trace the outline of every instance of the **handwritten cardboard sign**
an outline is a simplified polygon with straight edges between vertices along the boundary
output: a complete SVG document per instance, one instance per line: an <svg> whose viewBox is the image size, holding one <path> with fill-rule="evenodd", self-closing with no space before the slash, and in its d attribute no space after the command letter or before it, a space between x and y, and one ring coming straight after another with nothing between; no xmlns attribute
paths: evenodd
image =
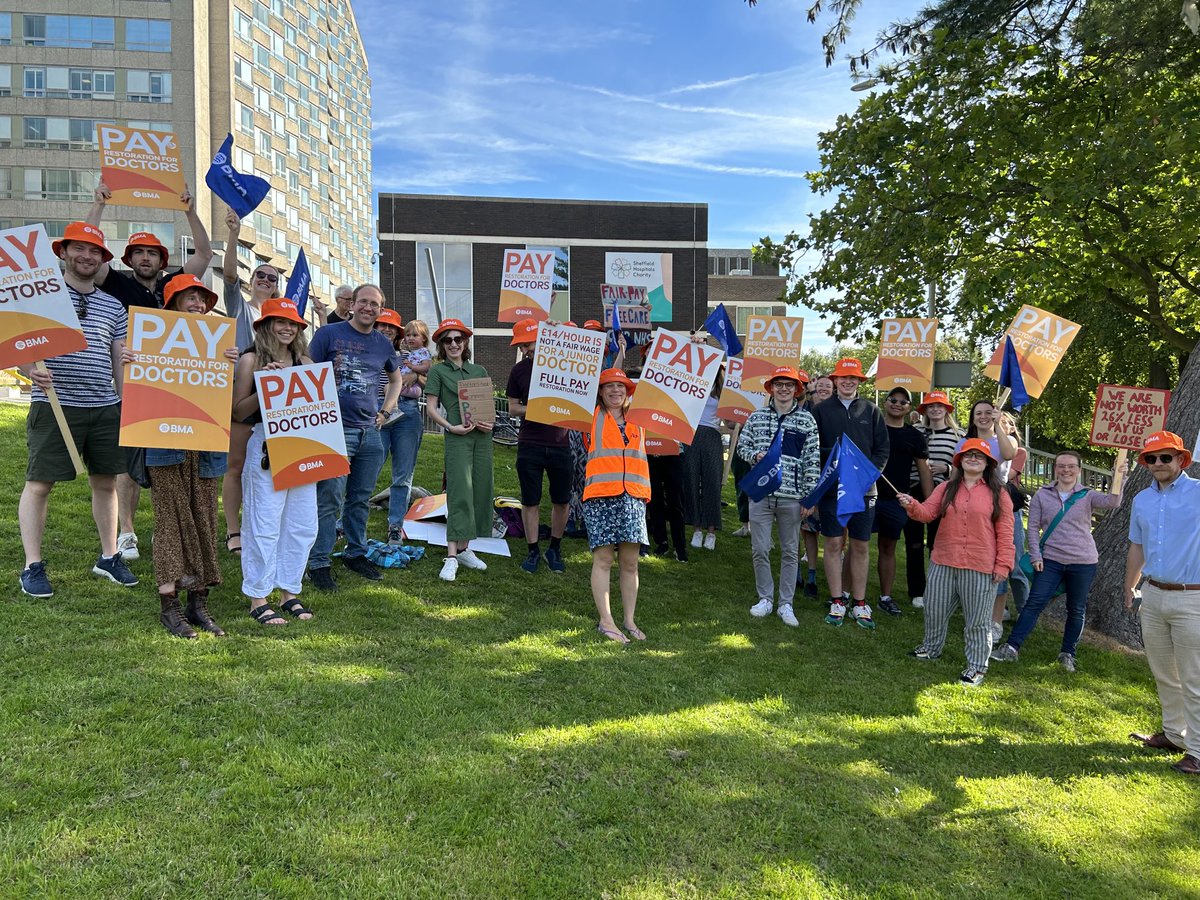
<svg viewBox="0 0 1200 900"><path fill-rule="evenodd" d="M528 420L584 432L590 431L595 406L606 341L603 333L565 326L555 327L539 322L526 414Z"/></svg>
<svg viewBox="0 0 1200 900"><path fill-rule="evenodd" d="M506 249L503 254L498 322L514 322L524 319L544 320L548 318L552 301L555 254L552 250L538 250Z"/></svg>
<svg viewBox="0 0 1200 900"><path fill-rule="evenodd" d="M51 358L86 349L87 343L82 332L73 302L62 276L59 263L43 224L34 224L0 231L0 367L9 368Z"/></svg>
<svg viewBox="0 0 1200 900"><path fill-rule="evenodd" d="M747 320L747 337L743 351L744 365L741 384L744 390L754 392L764 392L764 382L780 366L800 366L802 336L804 320L800 317L783 317L750 315Z"/></svg>
<svg viewBox="0 0 1200 900"><path fill-rule="evenodd" d="M766 393L745 390L742 385L744 368L744 361L738 357L728 358L723 386L717 409L717 416L724 420L744 424L753 411L763 406L766 399Z"/></svg>
<svg viewBox="0 0 1200 900"><path fill-rule="evenodd" d="M1101 384L1098 388L1090 437L1090 444L1129 449L1139 453L1147 435L1164 429L1171 391L1159 389Z"/></svg>
<svg viewBox="0 0 1200 900"><path fill-rule="evenodd" d="M332 363L327 362L274 370L254 372L273 484L277 491L348 474L350 470L340 409Z"/></svg>
<svg viewBox="0 0 1200 900"><path fill-rule="evenodd" d="M1079 324L1027 304L1019 312L1005 334L1011 338L1018 357L1026 391L1032 399L1042 395L1061 359L1079 332ZM984 371L985 377L998 381L1004 349L1004 335Z"/></svg>
<svg viewBox="0 0 1200 900"><path fill-rule="evenodd" d="M235 346L236 321L232 318L143 308L130 308L127 345L135 360L125 366L120 439L122 446L183 449L225 452L229 447L234 364L223 354Z"/></svg>
<svg viewBox="0 0 1200 900"><path fill-rule="evenodd" d="M462 424L470 426L476 423L495 424L495 404L492 381L490 377L464 379L458 383L457 388Z"/></svg>
<svg viewBox="0 0 1200 900"><path fill-rule="evenodd" d="M134 206L186 210L187 206L179 199L185 188L184 172L177 141L173 133L130 128L107 124L96 124L96 132L99 145L101 178L112 193L111 203Z"/></svg>
<svg viewBox="0 0 1200 900"><path fill-rule="evenodd" d="M875 378L875 386L877 391L886 393L896 387L904 387L913 393L929 391L932 385L938 319L907 318L903 319L883 319L881 327L881 338Z"/></svg>
<svg viewBox="0 0 1200 900"><path fill-rule="evenodd" d="M686 334L659 329L656 333L626 418L661 436L690 444L693 439L718 370L724 358L724 351L690 341Z"/></svg>

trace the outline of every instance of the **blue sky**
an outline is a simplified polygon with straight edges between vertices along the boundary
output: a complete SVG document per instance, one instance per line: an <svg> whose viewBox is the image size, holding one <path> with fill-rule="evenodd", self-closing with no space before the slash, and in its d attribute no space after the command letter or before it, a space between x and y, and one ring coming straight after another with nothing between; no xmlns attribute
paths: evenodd
<svg viewBox="0 0 1200 900"><path fill-rule="evenodd" d="M762 0L753 10L740 0L611 0L601 3L553 3L540 0L455 0L438 4L355 0L354 7L367 52L373 85L374 188L379 192L705 202L709 205L709 247L748 247L765 234L776 237L803 227L808 214L825 203L810 192L803 173L817 167L816 137L858 102L844 61L826 69L820 47L821 28L804 21L811 0ZM889 20L915 3L866 0L849 45L857 50Z"/></svg>

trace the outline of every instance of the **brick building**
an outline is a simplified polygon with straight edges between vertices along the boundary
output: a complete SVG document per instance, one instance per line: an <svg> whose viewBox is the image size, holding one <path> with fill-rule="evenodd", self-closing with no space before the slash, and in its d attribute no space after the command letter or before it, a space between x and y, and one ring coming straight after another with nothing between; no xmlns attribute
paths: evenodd
<svg viewBox="0 0 1200 900"><path fill-rule="evenodd" d="M406 322L417 317L436 327L426 253L431 253L444 315L462 319L475 332L474 358L488 369L498 390L502 390L516 356L509 345L511 326L497 322L503 250L510 248L554 248L557 258L553 318L578 322L601 316L600 284L615 280L605 269L620 254L657 254L665 257L662 269L670 268L670 320L654 324L684 332L700 326L708 314L708 205L700 203L655 203L381 194L379 200L380 282L387 297Z"/></svg>
<svg viewBox="0 0 1200 900"><path fill-rule="evenodd" d="M786 288L786 278L780 274L778 265L770 265L753 259L749 249L719 249L709 248L708 253L708 301L711 308L723 302L740 336L745 337L747 317L751 315L783 316L788 314L782 297Z"/></svg>

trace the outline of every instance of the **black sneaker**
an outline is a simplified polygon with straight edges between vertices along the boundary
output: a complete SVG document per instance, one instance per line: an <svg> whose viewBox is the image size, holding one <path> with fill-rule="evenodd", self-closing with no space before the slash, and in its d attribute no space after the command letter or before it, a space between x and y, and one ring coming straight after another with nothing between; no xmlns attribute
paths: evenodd
<svg viewBox="0 0 1200 900"><path fill-rule="evenodd" d="M331 592L338 590L338 586L331 573L331 568L328 566L308 570L309 581L316 590Z"/></svg>
<svg viewBox="0 0 1200 900"><path fill-rule="evenodd" d="M670 548L668 543L664 542L658 544L655 549L654 552L656 556L664 557L670 555Z"/></svg>
<svg viewBox="0 0 1200 900"><path fill-rule="evenodd" d="M680 549L675 551L675 558L677 562L683 563L687 563L690 558L686 549Z"/></svg>
<svg viewBox="0 0 1200 900"><path fill-rule="evenodd" d="M889 595L886 597L881 597L878 603L879 607L892 616L898 616L902 615L902 610Z"/></svg>
<svg viewBox="0 0 1200 900"><path fill-rule="evenodd" d="M805 596L814 598L819 595L817 584L814 582L806 582L803 585L802 591Z"/></svg>
<svg viewBox="0 0 1200 900"><path fill-rule="evenodd" d="M127 587L136 586L139 582L123 561L121 553L119 552L110 557L99 557L92 570L93 574L106 578L115 583Z"/></svg>
<svg viewBox="0 0 1200 900"><path fill-rule="evenodd" d="M343 557L343 566L347 569L364 578L369 580L376 581L382 580L382 575L378 567L371 562L365 556Z"/></svg>
<svg viewBox="0 0 1200 900"><path fill-rule="evenodd" d="M45 564L42 560L31 564L21 572L20 583L22 592L29 596L39 598L47 598L53 596L54 592L45 569Z"/></svg>
<svg viewBox="0 0 1200 900"><path fill-rule="evenodd" d="M527 555L526 559L520 564L520 568L527 573L531 574L535 574L539 567L541 560L541 555L540 550L530 550Z"/></svg>
<svg viewBox="0 0 1200 900"><path fill-rule="evenodd" d="M562 559L560 550L552 547L547 549L545 555L545 559L548 569L553 573L561 573L565 572L565 566Z"/></svg>

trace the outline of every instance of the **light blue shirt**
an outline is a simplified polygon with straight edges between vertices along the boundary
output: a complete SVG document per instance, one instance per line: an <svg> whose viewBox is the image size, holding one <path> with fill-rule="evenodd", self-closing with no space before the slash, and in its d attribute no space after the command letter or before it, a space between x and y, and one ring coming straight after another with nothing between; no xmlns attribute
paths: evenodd
<svg viewBox="0 0 1200 900"><path fill-rule="evenodd" d="M1142 546L1145 560L1142 572L1160 582L1183 584L1200 584L1200 481L1181 473L1177 479L1163 490L1156 482L1137 494L1133 502L1130 521L1129 541Z"/></svg>

